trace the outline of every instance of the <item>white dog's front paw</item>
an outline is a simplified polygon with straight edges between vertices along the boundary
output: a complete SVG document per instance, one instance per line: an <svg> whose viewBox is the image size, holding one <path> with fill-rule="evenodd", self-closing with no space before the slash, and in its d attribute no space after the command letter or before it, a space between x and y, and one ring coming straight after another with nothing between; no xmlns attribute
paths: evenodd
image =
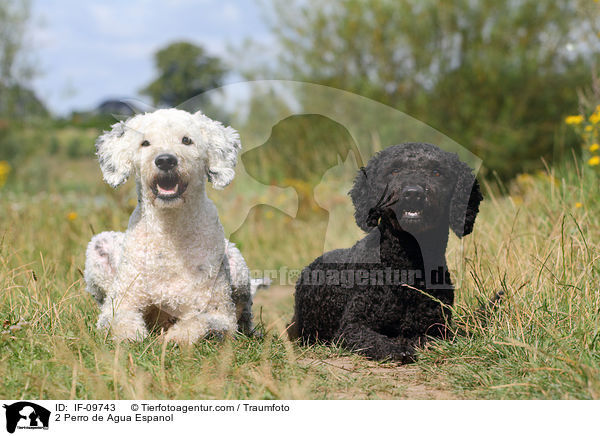
<svg viewBox="0 0 600 436"><path fill-rule="evenodd" d="M117 342L126 341L140 341L147 337L149 333L141 316L136 314L128 313L115 315L111 320L106 317L100 317L97 325L98 329L105 330L110 329L112 338Z"/></svg>
<svg viewBox="0 0 600 436"><path fill-rule="evenodd" d="M113 339L118 342L125 341L135 342L144 340L148 335L148 330L144 327L123 329L118 327L117 328L113 325L111 330Z"/></svg>
<svg viewBox="0 0 600 436"><path fill-rule="evenodd" d="M207 333L207 331L205 327L185 325L186 323L178 322L170 328L166 333L164 339L167 343L171 341L183 345L193 344Z"/></svg>
<svg viewBox="0 0 600 436"><path fill-rule="evenodd" d="M191 344L204 337L209 334L213 333L221 337L232 334L236 331L236 324L235 315L228 316L220 313L214 313L210 314L201 314L193 317L181 319L166 332L165 337L165 341L173 341L182 344Z"/></svg>

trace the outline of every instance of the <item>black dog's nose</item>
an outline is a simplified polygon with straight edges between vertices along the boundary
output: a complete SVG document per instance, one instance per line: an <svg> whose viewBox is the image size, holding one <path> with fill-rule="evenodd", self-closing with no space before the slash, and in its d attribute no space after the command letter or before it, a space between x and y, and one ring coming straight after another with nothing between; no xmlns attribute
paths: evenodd
<svg viewBox="0 0 600 436"><path fill-rule="evenodd" d="M176 166L178 162L176 156L169 154L161 154L155 158L155 165L161 170L166 171L170 170Z"/></svg>
<svg viewBox="0 0 600 436"><path fill-rule="evenodd" d="M423 188L417 185L409 185L402 188L401 195L402 199L411 202L421 202L424 200L425 192Z"/></svg>

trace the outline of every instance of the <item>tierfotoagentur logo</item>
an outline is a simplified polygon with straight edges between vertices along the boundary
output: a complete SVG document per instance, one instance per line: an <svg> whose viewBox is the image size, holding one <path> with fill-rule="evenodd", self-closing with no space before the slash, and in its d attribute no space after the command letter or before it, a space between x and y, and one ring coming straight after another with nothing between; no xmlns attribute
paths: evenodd
<svg viewBox="0 0 600 436"><path fill-rule="evenodd" d="M14 433L16 429L22 430L48 429L51 412L43 407L31 402L22 401L8 405L4 405L6 417L6 429L10 434Z"/></svg>

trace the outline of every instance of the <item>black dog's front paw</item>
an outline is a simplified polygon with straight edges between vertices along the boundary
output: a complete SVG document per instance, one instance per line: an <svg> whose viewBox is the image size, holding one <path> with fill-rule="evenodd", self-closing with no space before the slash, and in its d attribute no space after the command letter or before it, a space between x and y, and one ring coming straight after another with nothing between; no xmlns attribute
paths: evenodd
<svg viewBox="0 0 600 436"><path fill-rule="evenodd" d="M415 350L408 350L406 351L396 352L392 354L391 359L392 360L398 362L402 364L407 364L414 363L417 359L416 355L414 351Z"/></svg>
<svg viewBox="0 0 600 436"><path fill-rule="evenodd" d="M361 350L360 352L370 359L378 361L391 361L403 364L413 363L417 360L415 348L411 345L406 343L405 339L399 340L401 341L391 340L386 345L382 344L378 347L372 347Z"/></svg>

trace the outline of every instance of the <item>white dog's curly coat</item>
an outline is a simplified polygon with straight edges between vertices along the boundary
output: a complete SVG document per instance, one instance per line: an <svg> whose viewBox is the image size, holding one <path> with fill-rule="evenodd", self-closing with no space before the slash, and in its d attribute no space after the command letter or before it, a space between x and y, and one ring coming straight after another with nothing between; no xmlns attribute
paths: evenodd
<svg viewBox="0 0 600 436"><path fill-rule="evenodd" d="M251 318L252 292L248 268L239 250L225 238L215 205L205 194L205 180L209 180L215 188L221 189L231 182L241 145L236 131L198 112L194 114L175 109L162 109L154 112L135 116L125 122L113 125L112 130L101 135L96 142L97 153L105 181L115 188L125 182L130 175L135 175L139 203L130 218L127 232L103 232L93 237L86 251L85 279L87 288L101 306L98 329L111 329L113 337L118 340L136 340L147 336L149 326L156 325L167 328L166 339L182 343L192 343L209 333L233 333L237 327L246 334L252 330Z"/></svg>

